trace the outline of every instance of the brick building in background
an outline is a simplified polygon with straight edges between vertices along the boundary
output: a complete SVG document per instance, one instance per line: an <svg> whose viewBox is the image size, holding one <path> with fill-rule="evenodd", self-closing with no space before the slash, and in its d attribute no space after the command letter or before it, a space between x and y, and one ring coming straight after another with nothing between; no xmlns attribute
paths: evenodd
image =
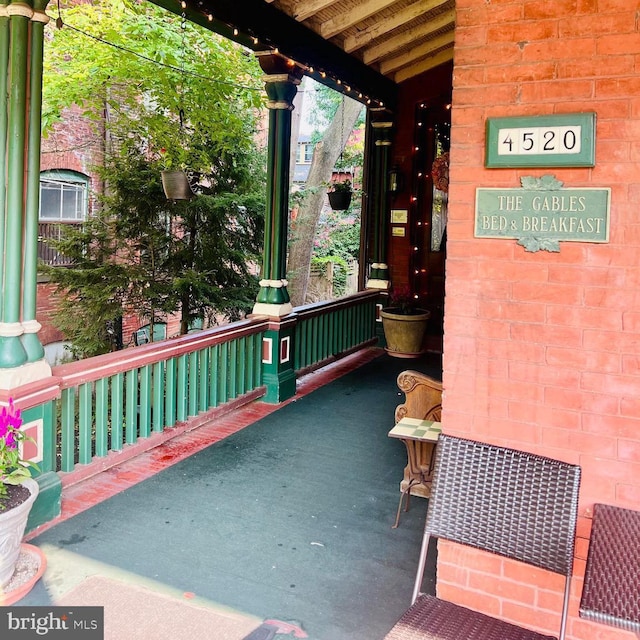
<svg viewBox="0 0 640 640"><path fill-rule="evenodd" d="M44 263L65 268L66 259L46 243L46 238L59 238L61 227L65 225L80 225L99 206L96 195L103 193L104 185L96 170L103 162L105 151L105 129L84 118L78 108L72 108L65 111L63 120L55 125L49 135L42 140L39 230L38 255ZM55 307L55 287L46 276L40 275L37 289L37 319L42 326L39 336L50 364L55 364L69 354L64 349L64 335L56 328L53 318ZM148 322L134 313L127 313L122 319L122 346L129 346L149 341ZM166 323L158 323L154 330L156 339L179 334L180 318L175 314L166 318Z"/></svg>

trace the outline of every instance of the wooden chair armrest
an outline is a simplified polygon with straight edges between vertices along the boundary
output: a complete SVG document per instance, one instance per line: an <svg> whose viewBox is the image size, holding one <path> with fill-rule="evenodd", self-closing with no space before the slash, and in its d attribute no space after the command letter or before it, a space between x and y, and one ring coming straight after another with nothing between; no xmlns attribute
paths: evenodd
<svg viewBox="0 0 640 640"><path fill-rule="evenodd" d="M416 418L422 420L428 420L441 421L442 383L421 372L407 369L399 374L397 380L398 388L405 393L405 402L397 407L395 411L395 419L396 423L404 417Z"/></svg>

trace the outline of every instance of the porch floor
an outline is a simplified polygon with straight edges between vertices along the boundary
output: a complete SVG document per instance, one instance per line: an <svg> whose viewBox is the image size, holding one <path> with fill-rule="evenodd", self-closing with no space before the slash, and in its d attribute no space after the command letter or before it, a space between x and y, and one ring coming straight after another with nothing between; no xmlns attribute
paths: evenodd
<svg viewBox="0 0 640 640"><path fill-rule="evenodd" d="M404 400L395 383L398 372L412 367L437 377L441 374L439 355L428 355L418 360L396 360L373 348L307 376L299 382L296 397L279 407L256 402L166 443L126 463L63 490L63 516L27 540L45 551L48 569L34 588L18 605L101 605L105 607L105 640L206 637L215 640L270 639L262 623L271 619L290 622L314 640L375 640L383 638L409 604L427 501L414 498L398 529L392 529L406 454L401 442L388 437L396 405Z"/></svg>

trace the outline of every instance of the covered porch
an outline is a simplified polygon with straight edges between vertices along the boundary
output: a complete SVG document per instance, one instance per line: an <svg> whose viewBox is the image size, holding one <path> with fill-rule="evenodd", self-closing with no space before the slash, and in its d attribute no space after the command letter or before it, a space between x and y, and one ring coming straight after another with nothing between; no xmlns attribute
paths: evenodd
<svg viewBox="0 0 640 640"><path fill-rule="evenodd" d="M299 379L296 396L276 407L258 400L212 420L112 469L83 478L101 462L63 474L62 515L29 538L47 554L48 569L33 591L18 604L105 605L105 638L150 638L160 630L178 640L193 636L200 624L214 625L216 638L243 639L267 620L286 621L314 640L382 639L409 603L427 500L414 498L398 529L392 529L406 454L403 444L388 437L396 405L405 400L394 382L407 361L389 357L381 348L368 347ZM436 378L441 374L440 356L433 354L411 363ZM133 608L135 635L131 635Z"/></svg>

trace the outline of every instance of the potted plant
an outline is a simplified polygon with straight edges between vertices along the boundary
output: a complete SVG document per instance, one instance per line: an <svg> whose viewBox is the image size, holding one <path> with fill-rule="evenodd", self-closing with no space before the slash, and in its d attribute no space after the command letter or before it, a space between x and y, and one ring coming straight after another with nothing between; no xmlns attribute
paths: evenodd
<svg viewBox="0 0 640 640"><path fill-rule="evenodd" d="M31 468L37 468L35 464L22 458L20 444L31 439L21 429L22 421L21 414L10 398L8 407L3 407L0 413L0 591L11 581L20 553L22 540L31 508L38 495L39 485L31 476Z"/></svg>
<svg viewBox="0 0 640 640"><path fill-rule="evenodd" d="M190 200L194 195L193 191L183 164L172 159L166 148L162 148L160 151L165 167L161 172L161 178L164 192L168 200Z"/></svg>
<svg viewBox="0 0 640 640"><path fill-rule="evenodd" d="M333 210L346 210L350 205L353 193L352 182L348 179L347 179L330 183L328 192L329 204Z"/></svg>
<svg viewBox="0 0 640 640"><path fill-rule="evenodd" d="M390 306L382 309L380 313L386 342L385 350L393 357L406 358L416 358L424 353L423 345L430 316L429 311L415 307L415 299L408 286L392 289L390 293Z"/></svg>

